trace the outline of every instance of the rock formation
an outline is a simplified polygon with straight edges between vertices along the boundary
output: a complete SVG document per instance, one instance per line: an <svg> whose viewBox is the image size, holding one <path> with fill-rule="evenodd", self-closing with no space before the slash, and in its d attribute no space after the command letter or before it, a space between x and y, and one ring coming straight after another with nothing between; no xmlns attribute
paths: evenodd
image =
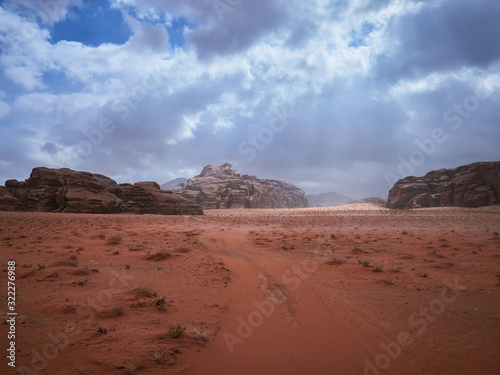
<svg viewBox="0 0 500 375"><path fill-rule="evenodd" d="M46 212L87 213L107 214L114 213L141 213L174 215L175 214L203 214L202 209L191 202L170 192L160 190L158 184L151 182L142 182L134 184L117 184L114 180L102 175L75 171L66 168L60 169L52 169L41 167L33 169L29 179L23 182L12 180L6 181L5 188L0 189L0 210L20 210Z"/></svg>
<svg viewBox="0 0 500 375"><path fill-rule="evenodd" d="M458 167L453 169L443 169L432 171L421 177L407 177L396 182L389 194L387 207L400 209L408 208L453 206L476 207L500 204L500 161L498 162L480 162Z"/></svg>
<svg viewBox="0 0 500 375"><path fill-rule="evenodd" d="M308 206L305 194L300 188L288 182L264 179L258 179L254 176L242 175L227 163L219 167L209 165L204 168L200 174L174 189L174 193L178 194L199 205L204 209L255 208L295 208Z"/></svg>
<svg viewBox="0 0 500 375"><path fill-rule="evenodd" d="M13 196L6 187L2 186L0 186L0 211L25 211L25 207L23 205L20 200Z"/></svg>

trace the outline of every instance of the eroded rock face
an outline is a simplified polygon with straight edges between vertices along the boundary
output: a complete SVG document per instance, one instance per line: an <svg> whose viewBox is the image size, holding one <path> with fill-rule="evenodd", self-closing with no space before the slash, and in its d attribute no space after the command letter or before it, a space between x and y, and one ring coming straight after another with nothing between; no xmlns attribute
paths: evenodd
<svg viewBox="0 0 500 375"><path fill-rule="evenodd" d="M0 186L0 211L25 211L25 207L23 205L20 200L13 196L6 187L2 186Z"/></svg>
<svg viewBox="0 0 500 375"><path fill-rule="evenodd" d="M122 212L132 213L147 214L180 215L199 215L203 214L202 208L194 204L190 201L174 194L170 191L166 191L160 190L160 186L155 182L140 182L133 185L129 184L121 184L111 187L109 190L123 201Z"/></svg>
<svg viewBox="0 0 500 375"><path fill-rule="evenodd" d="M202 209L187 200L167 192L162 192L157 184L153 182L144 182L133 185L127 184L117 184L114 180L102 175L74 171L66 168L60 169L52 169L40 167L33 169L29 179L24 182L13 180L6 181L6 189L16 201L3 194L5 198L0 201L0 209L6 210L6 202L12 202L8 207L18 207L17 200L26 211L78 213L108 214L119 213L182 214L203 214Z"/></svg>
<svg viewBox="0 0 500 375"><path fill-rule="evenodd" d="M200 174L174 189L174 193L178 194L199 205L204 209L256 208L295 208L308 206L307 200L303 191L295 185L287 182L274 180L258 179L254 176L242 175L227 163L219 167L207 165Z"/></svg>
<svg viewBox="0 0 500 375"><path fill-rule="evenodd" d="M470 207L477 207L500 204L500 162L479 162L451 169L443 169L432 171L421 177L407 177L398 181L389 192L387 208L408 208L455 206Z"/></svg>

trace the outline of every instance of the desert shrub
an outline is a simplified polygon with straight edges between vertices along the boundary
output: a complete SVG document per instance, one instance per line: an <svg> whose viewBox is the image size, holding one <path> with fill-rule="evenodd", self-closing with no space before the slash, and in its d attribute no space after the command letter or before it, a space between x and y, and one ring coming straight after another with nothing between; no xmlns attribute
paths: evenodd
<svg viewBox="0 0 500 375"><path fill-rule="evenodd" d="M157 261L166 259L172 255L168 252L163 250L161 251L156 253L149 256L148 257L147 259L149 260L153 260Z"/></svg>
<svg viewBox="0 0 500 375"><path fill-rule="evenodd" d="M84 268L80 268L74 271L73 274L78 276L82 276L87 275L91 272L90 271L86 265Z"/></svg>
<svg viewBox="0 0 500 375"><path fill-rule="evenodd" d="M369 261L366 261L358 260L358 263L362 265L363 265L364 268L369 267Z"/></svg>
<svg viewBox="0 0 500 375"><path fill-rule="evenodd" d="M122 242L122 237L120 236L114 236L110 238L109 238L107 242L108 245L117 245Z"/></svg>
<svg viewBox="0 0 500 375"><path fill-rule="evenodd" d="M210 333L208 330L204 330L199 327L189 327L188 332L188 334L201 344L205 343L205 342L209 341L210 337Z"/></svg>
<svg viewBox="0 0 500 375"><path fill-rule="evenodd" d="M326 264L331 265L340 265L345 263L346 262L342 259L338 258L332 258L332 259L326 262Z"/></svg>
<svg viewBox="0 0 500 375"><path fill-rule="evenodd" d="M165 359L164 357L165 355L164 351L162 349L158 349L158 350L150 352L150 358L157 363L160 364L164 363Z"/></svg>
<svg viewBox="0 0 500 375"><path fill-rule="evenodd" d="M123 315L124 314L124 310L123 306L119 305L115 305L108 310L103 312L102 315L104 317L112 318L116 318Z"/></svg>
<svg viewBox="0 0 500 375"><path fill-rule="evenodd" d="M186 329L186 327L179 325L175 325L177 326L170 326L169 329L170 336L175 339L176 338L180 337L185 331Z"/></svg>
<svg viewBox="0 0 500 375"><path fill-rule="evenodd" d="M133 293L135 293L135 297L136 299L141 298L149 298L157 296L157 292L153 290L151 286L147 285L142 285L132 290Z"/></svg>

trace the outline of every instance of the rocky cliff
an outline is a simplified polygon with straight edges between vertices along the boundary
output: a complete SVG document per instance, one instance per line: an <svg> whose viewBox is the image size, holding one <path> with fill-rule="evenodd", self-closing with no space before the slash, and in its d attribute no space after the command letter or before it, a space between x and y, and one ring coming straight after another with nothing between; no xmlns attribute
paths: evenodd
<svg viewBox="0 0 500 375"><path fill-rule="evenodd" d="M106 176L84 172L78 172L67 168L59 169L52 169L41 167L33 169L29 179L23 182L12 180L6 181L5 186L0 188L0 210L20 210L46 212L87 213L107 214L116 213L162 214L166 215L187 214L203 214L202 209L188 200L165 191L161 191L159 185L153 182L142 182L134 184L120 184Z"/></svg>
<svg viewBox="0 0 500 375"><path fill-rule="evenodd" d="M288 182L264 179L259 179L254 176L245 175L241 176L239 172L232 168L230 164L225 164L219 167L209 165L204 168L200 174L174 189L174 193L178 194L199 205L204 209L255 208L295 208L308 206L305 194L300 188Z"/></svg>
<svg viewBox="0 0 500 375"><path fill-rule="evenodd" d="M443 169L432 171L421 177L407 177L396 182L389 194L387 207L400 209L408 208L453 206L476 207L500 204L500 161L498 162L480 162L458 167L453 169Z"/></svg>

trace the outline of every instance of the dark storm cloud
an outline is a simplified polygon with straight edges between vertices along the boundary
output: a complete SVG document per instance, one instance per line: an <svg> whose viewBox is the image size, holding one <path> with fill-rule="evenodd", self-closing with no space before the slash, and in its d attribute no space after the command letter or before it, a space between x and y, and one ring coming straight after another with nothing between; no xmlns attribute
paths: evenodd
<svg viewBox="0 0 500 375"><path fill-rule="evenodd" d="M429 8L417 14L411 14L396 18L390 23L388 31L392 38L397 38L399 46L397 50L392 52L390 59L383 55L379 61L381 74L385 75L392 82L401 78L417 78L430 72L451 70L465 66L475 66L487 68L500 57L500 29L498 23L498 18L500 14L500 3L486 0L478 1L446 1L438 8Z"/></svg>
<svg viewBox="0 0 500 375"><path fill-rule="evenodd" d="M190 31L187 35L187 41L195 47L199 55L202 59L245 51L258 41L261 36L268 34L279 29L286 20L287 8L282 2L278 1L274 2L242 1L241 4L234 7L228 6L227 11L220 11L221 16L219 20L215 22L215 26L208 29L202 29Z"/></svg>

